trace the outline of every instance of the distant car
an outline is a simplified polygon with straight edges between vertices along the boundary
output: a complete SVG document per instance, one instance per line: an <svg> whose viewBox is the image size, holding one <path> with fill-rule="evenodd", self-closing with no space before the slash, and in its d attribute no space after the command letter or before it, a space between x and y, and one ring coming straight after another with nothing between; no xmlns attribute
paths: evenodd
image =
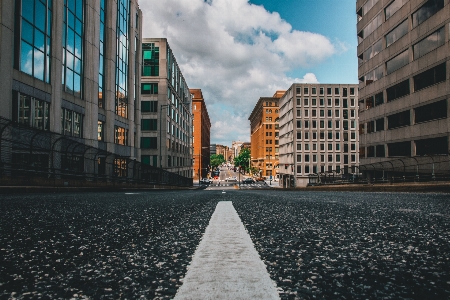
<svg viewBox="0 0 450 300"><path fill-rule="evenodd" d="M225 180L229 182L232 181L237 181L237 178L235 177L229 177Z"/></svg>
<svg viewBox="0 0 450 300"><path fill-rule="evenodd" d="M242 183L245 184L251 184L256 182L251 178L247 178L243 180Z"/></svg>
<svg viewBox="0 0 450 300"><path fill-rule="evenodd" d="M200 183L204 184L208 184L212 183L212 180L211 180L207 178L204 178L200 180Z"/></svg>

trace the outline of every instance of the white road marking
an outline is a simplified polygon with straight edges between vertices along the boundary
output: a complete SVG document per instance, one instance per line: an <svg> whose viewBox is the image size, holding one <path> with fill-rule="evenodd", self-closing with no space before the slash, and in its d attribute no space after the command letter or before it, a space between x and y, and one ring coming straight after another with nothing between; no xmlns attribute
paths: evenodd
<svg viewBox="0 0 450 300"><path fill-rule="evenodd" d="M252 241L233 206L231 201L219 202L202 239L194 255L185 278L174 299L178 300L185 299L212 299L216 300L227 299L280 299L275 284L270 278L265 266L254 247Z"/></svg>

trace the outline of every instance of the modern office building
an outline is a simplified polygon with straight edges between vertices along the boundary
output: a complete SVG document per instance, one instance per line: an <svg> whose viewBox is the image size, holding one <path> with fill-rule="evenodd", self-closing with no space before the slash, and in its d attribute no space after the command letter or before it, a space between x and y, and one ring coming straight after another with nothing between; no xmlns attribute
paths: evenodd
<svg viewBox="0 0 450 300"><path fill-rule="evenodd" d="M408 175L420 176L449 171L450 108L448 104L450 91L449 61L450 53L450 3L446 0L358 0L356 4L357 18L358 52L360 147L361 171L369 177L384 178Z"/></svg>
<svg viewBox="0 0 450 300"><path fill-rule="evenodd" d="M359 147L358 142L358 86L349 84L296 84L292 85L279 101L279 148L280 184L284 187L297 187L306 186L311 180L318 181L325 181L329 178L344 177L358 172L359 157L358 152Z"/></svg>
<svg viewBox="0 0 450 300"><path fill-rule="evenodd" d="M192 101L190 91L166 38L143 38L142 43L141 99L140 106L140 142L142 162L155 166L186 177L192 177L192 126L191 107Z"/></svg>
<svg viewBox="0 0 450 300"><path fill-rule="evenodd" d="M252 148L251 153L251 167L258 169L259 176L271 178L269 176L277 177L279 169L278 163L279 159L279 130L278 126L279 110L279 99L284 95L285 91L278 91L271 97L261 97L256 104L248 120L250 121L251 139Z"/></svg>
<svg viewBox="0 0 450 300"><path fill-rule="evenodd" d="M211 124L205 101L201 89L189 89L192 96L193 122L193 165L194 173L193 178L198 180L200 178L206 178L209 171L211 150L210 149L210 132Z"/></svg>
<svg viewBox="0 0 450 300"><path fill-rule="evenodd" d="M114 177L128 177L127 161L139 159L139 142L135 140L139 130L139 111L135 107L140 97L140 53L142 34L142 14L137 0L98 1L76 0L52 0L10 1L0 1L0 67L1 79L0 117L35 131L29 147L11 147L12 142L2 143L1 159L4 164L30 166L39 169L69 169L73 171L81 171L89 169L96 174L111 173L107 168L114 168ZM99 149L94 156L97 165L88 165L83 156L91 149ZM86 145L81 152L72 145ZM51 137L49 133L55 133L63 137ZM35 149L48 149L37 153ZM59 151L58 157L54 156Z"/></svg>

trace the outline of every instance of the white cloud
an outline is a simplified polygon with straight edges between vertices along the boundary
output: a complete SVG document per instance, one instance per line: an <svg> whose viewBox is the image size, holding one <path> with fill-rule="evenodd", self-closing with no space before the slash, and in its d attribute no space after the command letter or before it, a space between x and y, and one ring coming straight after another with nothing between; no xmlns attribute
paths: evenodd
<svg viewBox="0 0 450 300"><path fill-rule="evenodd" d="M314 33L295 30L276 13L270 13L262 7L251 4L246 0L180 0L150 1L140 1L140 7L143 12L143 37L162 37L167 38L183 74L190 88L201 88L203 92L212 123L211 134L211 142L230 145L232 140L250 141L250 132L248 118L259 97L272 96L276 90L286 90L293 82L317 82L316 75L307 72L303 78L290 78L287 73L298 68L306 68L323 61L340 50L324 36Z"/></svg>

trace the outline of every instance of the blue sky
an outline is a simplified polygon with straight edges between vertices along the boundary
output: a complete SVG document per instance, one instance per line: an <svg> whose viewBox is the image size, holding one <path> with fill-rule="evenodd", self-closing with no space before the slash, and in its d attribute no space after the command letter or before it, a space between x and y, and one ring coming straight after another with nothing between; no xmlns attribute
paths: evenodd
<svg viewBox="0 0 450 300"><path fill-rule="evenodd" d="M146 0L139 3L143 13L143 37L167 38L189 87L202 89L211 122L211 143L231 146L232 141L250 141L250 125L248 118L260 97L272 96L277 90L286 90L294 83L357 83L356 28L355 0L163 0Z"/></svg>
<svg viewBox="0 0 450 300"><path fill-rule="evenodd" d="M279 13L282 19L286 20L294 29L318 33L324 35L332 41L343 43L347 50L339 54L328 59L322 63L307 69L310 72L314 73L319 81L323 83L341 83L358 84L357 69L357 56L356 51L357 47L356 28L356 5L354 0L251 0L250 3L257 5L262 5L267 11ZM288 74L294 77L300 77L304 69L295 70Z"/></svg>

